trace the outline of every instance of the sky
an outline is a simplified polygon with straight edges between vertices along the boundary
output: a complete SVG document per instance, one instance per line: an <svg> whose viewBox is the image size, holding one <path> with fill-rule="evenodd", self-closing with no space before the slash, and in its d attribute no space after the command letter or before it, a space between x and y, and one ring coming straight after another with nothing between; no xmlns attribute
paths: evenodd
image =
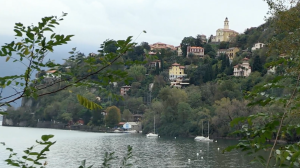
<svg viewBox="0 0 300 168"><path fill-rule="evenodd" d="M208 38L211 34L215 34L216 30L223 27L225 18L228 17L230 28L242 34L246 28L256 27L264 23L264 19L268 10L268 6L264 0L160 0L0 0L0 45L10 42L14 39L15 34L13 30L14 24L20 22L27 26L32 24L37 25L41 18L47 16L61 16L62 12L69 13L55 30L56 33L68 35L69 34L75 35L69 44L55 48L54 53L50 54L45 60L51 59L59 63L63 63L63 59L69 56L68 52L75 46L80 51L86 54L97 51L105 39L123 40L130 36L138 43L145 42L152 44L157 42L161 42L176 46L178 46L184 37L192 36L196 37L197 34L205 34ZM0 77L8 75L16 75L24 72L26 68L21 64L10 62L5 62L5 58L0 58ZM12 91L8 91L5 95L10 95ZM141 33L144 29L147 33Z"/></svg>
<svg viewBox="0 0 300 168"><path fill-rule="evenodd" d="M61 25L57 27L56 32L64 34L74 34L75 36L70 44L70 48L77 47L85 52L96 51L102 42L108 39L122 40L129 36L134 36L134 40L143 30L147 30L146 34L142 33L135 42L139 43L143 41L150 43L161 42L173 45L178 46L184 37L195 36L198 34L204 34L209 37L212 33L213 35L218 28L222 28L226 16L229 20L230 28L240 33L244 32L245 28L256 27L264 23L264 18L268 10L267 4L262 0L164 0L25 0L0 0L0 42L3 43L3 39L8 39L14 35L13 29L14 23L20 22L26 25L35 24L44 16L60 16L62 12L69 13Z"/></svg>

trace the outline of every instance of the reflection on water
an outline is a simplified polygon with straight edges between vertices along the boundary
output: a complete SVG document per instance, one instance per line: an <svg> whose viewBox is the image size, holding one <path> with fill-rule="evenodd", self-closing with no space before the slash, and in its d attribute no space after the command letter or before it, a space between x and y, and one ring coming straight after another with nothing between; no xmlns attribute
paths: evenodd
<svg viewBox="0 0 300 168"><path fill-rule="evenodd" d="M53 168L68 167L72 168L80 166L80 161L86 159L88 165L94 164L94 167L99 167L102 162L105 151L111 152L114 151L116 156L120 158L126 154L127 145L133 146L133 157L131 160L134 166L133 167L181 167L195 167L226 168L230 167L235 168L259 167L259 165L253 165L249 164L251 158L247 157L236 151L230 153L222 154L222 149L229 145L236 143L236 141L228 140L218 140L218 142L197 142L190 138L162 138L155 139L153 138L146 138L146 136L141 134L117 134L95 133L74 131L46 129L9 127L0 126L0 142L6 142L7 146L14 148L16 152L21 153L22 150L33 145L36 139L40 139L40 136L44 134L54 134L56 143L50 150L48 157L48 167ZM9 167L2 161L8 157L8 152L4 152L4 147L0 147L0 167ZM118 167L120 160L115 160L112 167Z"/></svg>

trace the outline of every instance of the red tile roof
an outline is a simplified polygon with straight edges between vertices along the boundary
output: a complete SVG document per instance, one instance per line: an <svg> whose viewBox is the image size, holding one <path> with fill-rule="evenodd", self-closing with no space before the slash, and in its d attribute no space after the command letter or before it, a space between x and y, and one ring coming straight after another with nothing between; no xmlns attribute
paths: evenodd
<svg viewBox="0 0 300 168"><path fill-rule="evenodd" d="M177 63L173 63L175 64L172 64L172 66L179 66L181 65Z"/></svg>

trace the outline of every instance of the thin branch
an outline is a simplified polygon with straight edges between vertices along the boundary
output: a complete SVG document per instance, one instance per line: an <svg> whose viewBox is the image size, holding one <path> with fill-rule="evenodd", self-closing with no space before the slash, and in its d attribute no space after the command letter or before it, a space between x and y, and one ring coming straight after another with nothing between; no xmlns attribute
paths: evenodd
<svg viewBox="0 0 300 168"><path fill-rule="evenodd" d="M21 63L28 68L28 66L23 62L11 56L10 58L14 59L15 60L16 60Z"/></svg>
<svg viewBox="0 0 300 168"><path fill-rule="evenodd" d="M112 66L112 65L115 61L126 53L126 51L123 53L122 53L111 61L111 63L104 66L98 70L94 72L87 75L86 76L79 79L73 83L65 86L65 87L59 89L51 92L45 93L38 95L38 97L40 97L46 95L55 93L65 89L73 85L74 84L78 83L83 80L87 79L87 78L100 72L106 68L110 66Z"/></svg>
<svg viewBox="0 0 300 168"><path fill-rule="evenodd" d="M100 72L106 68L110 66L112 66L115 61L126 53L126 51L125 51L111 61L110 64L108 64L104 66L98 70L83 77L79 79L73 83L65 86L65 87L59 89L51 92L45 93L38 95L38 97L39 97L50 94L56 93L67 88L71 86L73 86L73 84L79 83L81 81L87 79L87 78ZM0 103L0 107L5 105L5 104L9 103L13 102L23 97L25 97L24 94L25 90L24 89L23 93L19 96L15 98L14 99L4 103L4 104L1 104ZM15 94L8 97L12 97L18 94L19 93ZM53 85L53 84L46 86L49 87ZM27 87L23 88L25 89Z"/></svg>
<svg viewBox="0 0 300 168"><path fill-rule="evenodd" d="M266 166L266 168L268 168L270 161L272 157L272 154L277 143L279 136L283 123L283 121L288 111L288 109L287 109L290 105L292 101L292 100L295 96L297 89L297 88L299 85L300 77L300 73L299 73L297 78L297 82L292 94L286 106L286 110L285 111L281 118L279 127L277 131L276 137L270 152Z"/></svg>

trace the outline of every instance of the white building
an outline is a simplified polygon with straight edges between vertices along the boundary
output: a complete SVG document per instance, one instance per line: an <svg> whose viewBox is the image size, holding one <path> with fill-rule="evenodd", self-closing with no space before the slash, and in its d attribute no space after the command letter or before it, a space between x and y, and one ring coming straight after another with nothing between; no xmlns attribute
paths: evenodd
<svg viewBox="0 0 300 168"><path fill-rule="evenodd" d="M242 64L237 64L239 65L234 66L234 76L242 76L246 77L250 75L251 73L251 68L249 64L249 60L248 58L244 58Z"/></svg>
<svg viewBox="0 0 300 168"><path fill-rule="evenodd" d="M264 47L266 45L263 43L255 43L253 47L252 46L251 51L253 51Z"/></svg>

